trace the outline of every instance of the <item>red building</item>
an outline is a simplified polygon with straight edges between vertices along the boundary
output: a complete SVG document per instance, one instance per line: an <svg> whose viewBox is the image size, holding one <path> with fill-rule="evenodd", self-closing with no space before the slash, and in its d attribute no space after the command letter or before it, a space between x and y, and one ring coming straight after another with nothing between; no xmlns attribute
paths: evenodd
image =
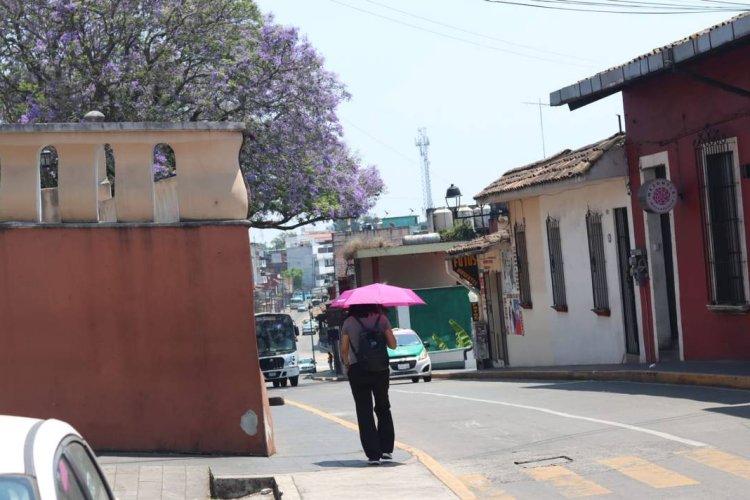
<svg viewBox="0 0 750 500"><path fill-rule="evenodd" d="M750 34L750 14L742 15L552 93L549 100L553 106L567 104L573 110L617 92L622 91L627 133L627 150L634 217L634 245L631 261L640 280L640 323L647 361L671 359L693 360L750 359L750 291L748 283L748 220L750 216Z"/></svg>

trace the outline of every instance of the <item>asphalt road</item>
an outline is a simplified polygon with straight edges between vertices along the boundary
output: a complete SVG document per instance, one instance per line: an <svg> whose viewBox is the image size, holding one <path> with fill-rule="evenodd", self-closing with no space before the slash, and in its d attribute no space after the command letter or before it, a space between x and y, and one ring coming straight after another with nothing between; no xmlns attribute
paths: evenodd
<svg viewBox="0 0 750 500"><path fill-rule="evenodd" d="M390 388L398 441L426 452L470 488L480 498L562 498L585 497L628 498L747 498L750 487L750 391L621 382L576 381L572 382L526 382L435 380L429 383L393 382ZM321 382L304 379L297 388L273 389L269 394L282 396L356 423L351 395L346 382Z"/></svg>

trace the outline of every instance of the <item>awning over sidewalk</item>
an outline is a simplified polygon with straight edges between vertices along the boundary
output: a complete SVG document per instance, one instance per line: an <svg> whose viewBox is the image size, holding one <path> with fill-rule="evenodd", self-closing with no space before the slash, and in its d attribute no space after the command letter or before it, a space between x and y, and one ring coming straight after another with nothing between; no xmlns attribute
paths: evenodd
<svg viewBox="0 0 750 500"><path fill-rule="evenodd" d="M494 245L501 243L510 243L510 232L507 230L500 230L500 231L474 239L469 241L461 242L450 248L446 252L452 257L462 255L482 253Z"/></svg>

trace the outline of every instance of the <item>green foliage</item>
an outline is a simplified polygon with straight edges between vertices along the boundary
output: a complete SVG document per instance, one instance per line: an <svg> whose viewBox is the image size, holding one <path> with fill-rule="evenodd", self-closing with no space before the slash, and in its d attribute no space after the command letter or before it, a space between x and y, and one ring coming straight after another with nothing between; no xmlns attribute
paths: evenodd
<svg viewBox="0 0 750 500"><path fill-rule="evenodd" d="M287 233L281 233L271 241L270 246L271 249L275 249L278 250L283 249L286 247L286 243Z"/></svg>
<svg viewBox="0 0 750 500"><path fill-rule="evenodd" d="M447 344L435 333L433 333L431 337L435 344L438 350L448 350L449 348Z"/></svg>
<svg viewBox="0 0 750 500"><path fill-rule="evenodd" d="M285 278L292 278L293 287L296 289L302 287L303 275L303 270L299 268L293 268L282 271L281 275Z"/></svg>
<svg viewBox="0 0 750 500"><path fill-rule="evenodd" d="M456 339L456 348L471 348L473 344L471 336L462 326L452 319L449 319L449 324L453 329L455 333Z"/></svg>
<svg viewBox="0 0 750 500"><path fill-rule="evenodd" d="M471 226L467 222L462 222L449 229L443 230L439 232L442 241L466 241L471 240L477 237L477 234Z"/></svg>
<svg viewBox="0 0 750 500"><path fill-rule="evenodd" d="M454 332L455 338L455 348L470 349L473 345L471 335L459 324L454 319L449 319L448 322ZM431 337L437 350L446 350L450 349L447 343L437 333L433 333Z"/></svg>

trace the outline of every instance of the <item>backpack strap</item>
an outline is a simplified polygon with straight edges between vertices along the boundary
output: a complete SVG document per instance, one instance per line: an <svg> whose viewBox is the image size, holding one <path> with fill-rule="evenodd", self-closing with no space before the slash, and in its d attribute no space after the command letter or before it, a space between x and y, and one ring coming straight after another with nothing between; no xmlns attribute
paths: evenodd
<svg viewBox="0 0 750 500"><path fill-rule="evenodd" d="M351 338L349 343L350 347L353 351L359 362L359 357L357 352L355 348L354 347L354 342L351 342ZM363 324L358 317L354 316L353 316L355 320L360 324L361 330L364 330L365 328Z"/></svg>

